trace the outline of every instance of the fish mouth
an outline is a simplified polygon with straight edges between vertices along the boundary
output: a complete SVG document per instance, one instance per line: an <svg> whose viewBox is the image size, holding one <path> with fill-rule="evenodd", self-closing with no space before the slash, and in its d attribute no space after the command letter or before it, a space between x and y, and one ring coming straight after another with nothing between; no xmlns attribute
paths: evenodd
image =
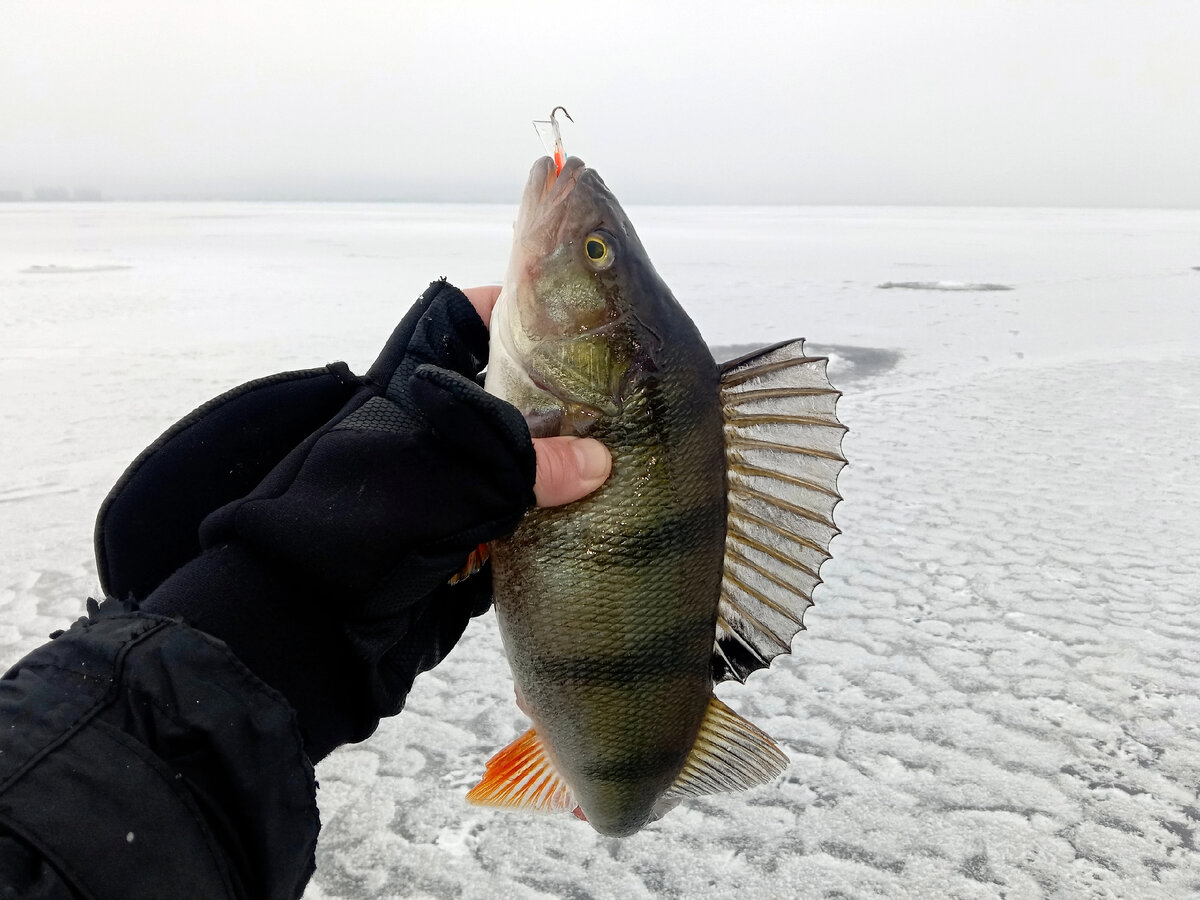
<svg viewBox="0 0 1200 900"><path fill-rule="evenodd" d="M577 157L568 157L561 171L557 171L554 160L547 156L537 160L530 171L519 212L516 227L520 243L534 257L547 255L561 243L568 221L569 202L583 173L588 170L584 162Z"/></svg>
<svg viewBox="0 0 1200 900"><path fill-rule="evenodd" d="M546 156L537 160L532 168L526 190L527 200L531 191L539 191L536 198L538 206L546 203L555 204L564 201L573 189L580 176L587 169L586 165L580 158L572 156L568 157L561 171L557 171L553 158Z"/></svg>

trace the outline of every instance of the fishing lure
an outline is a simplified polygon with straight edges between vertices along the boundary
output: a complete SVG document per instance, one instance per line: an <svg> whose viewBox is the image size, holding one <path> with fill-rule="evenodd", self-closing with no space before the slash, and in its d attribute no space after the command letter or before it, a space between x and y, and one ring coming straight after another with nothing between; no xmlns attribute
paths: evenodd
<svg viewBox="0 0 1200 900"><path fill-rule="evenodd" d="M556 168L556 173L561 173L566 160L560 128L556 118L557 111L561 110L565 117L573 123L573 119L564 106L556 106L552 111L548 120L534 120L533 125L547 153L553 157Z"/></svg>

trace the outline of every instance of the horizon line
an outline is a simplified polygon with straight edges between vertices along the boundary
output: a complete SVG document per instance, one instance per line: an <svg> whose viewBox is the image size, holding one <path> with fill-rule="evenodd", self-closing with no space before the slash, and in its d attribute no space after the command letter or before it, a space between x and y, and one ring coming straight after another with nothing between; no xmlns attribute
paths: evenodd
<svg viewBox="0 0 1200 900"><path fill-rule="evenodd" d="M25 196L23 192L0 189L0 207L22 205L59 206L100 205L112 203L330 203L516 207L520 202L485 199L442 199L396 196L361 197L332 195L318 196L239 196L192 194L106 195L101 191L94 192L100 196L75 198L67 197L50 199ZM727 208L858 208L1029 209L1130 210L1164 210L1179 211L1200 210L1200 204L1044 203L1006 202L866 201L790 201L760 202L717 201L699 202L659 200L655 201L632 201L627 204L632 207Z"/></svg>

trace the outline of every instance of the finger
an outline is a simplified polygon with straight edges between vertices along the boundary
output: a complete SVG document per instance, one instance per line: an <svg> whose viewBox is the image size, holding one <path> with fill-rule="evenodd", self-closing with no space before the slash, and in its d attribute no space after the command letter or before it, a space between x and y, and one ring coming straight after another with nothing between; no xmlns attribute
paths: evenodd
<svg viewBox="0 0 1200 900"><path fill-rule="evenodd" d="M380 385L390 386L397 374L403 375L402 381L419 365L426 363L474 376L485 367L488 354L488 333L485 320L479 314L477 304L468 299L460 290L443 279L432 283L399 323L368 372L368 378Z"/></svg>
<svg viewBox="0 0 1200 900"><path fill-rule="evenodd" d="M513 467L528 504L528 493L536 474L536 456L530 452L533 448L528 426L518 410L514 406L487 392L473 381L457 373L426 365L418 368L409 384L410 395L440 437L454 444L460 452L498 471L497 466L508 465Z"/></svg>
<svg viewBox="0 0 1200 900"><path fill-rule="evenodd" d="M537 461L537 467L534 491L538 506L558 506L580 499L598 488L607 478L611 470L611 455L605 446L594 439L562 436L533 440Z"/></svg>
<svg viewBox="0 0 1200 900"><path fill-rule="evenodd" d="M486 326L490 324L491 313L497 301L501 291L501 285L489 285L464 289L462 292L471 303Z"/></svg>

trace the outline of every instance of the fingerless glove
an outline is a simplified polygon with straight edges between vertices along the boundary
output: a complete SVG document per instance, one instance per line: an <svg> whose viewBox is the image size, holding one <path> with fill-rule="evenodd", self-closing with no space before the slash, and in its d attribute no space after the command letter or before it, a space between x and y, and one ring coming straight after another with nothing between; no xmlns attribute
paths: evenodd
<svg viewBox="0 0 1200 900"><path fill-rule="evenodd" d="M416 675L439 663L461 635L469 618L486 610L492 597L487 569L453 586L448 582L478 545L511 532L534 499L535 456L528 430L518 410L483 391L474 380L486 363L488 330L460 291L442 281L433 283L395 331L378 359L338 412L283 457L250 492L208 513L198 528L198 554L151 590L141 606L147 612L176 616L223 641L259 676L283 693L297 711L310 757L315 761L341 743L362 739L374 729L379 718L399 711ZM138 574L124 579L139 586L154 576Z"/></svg>

